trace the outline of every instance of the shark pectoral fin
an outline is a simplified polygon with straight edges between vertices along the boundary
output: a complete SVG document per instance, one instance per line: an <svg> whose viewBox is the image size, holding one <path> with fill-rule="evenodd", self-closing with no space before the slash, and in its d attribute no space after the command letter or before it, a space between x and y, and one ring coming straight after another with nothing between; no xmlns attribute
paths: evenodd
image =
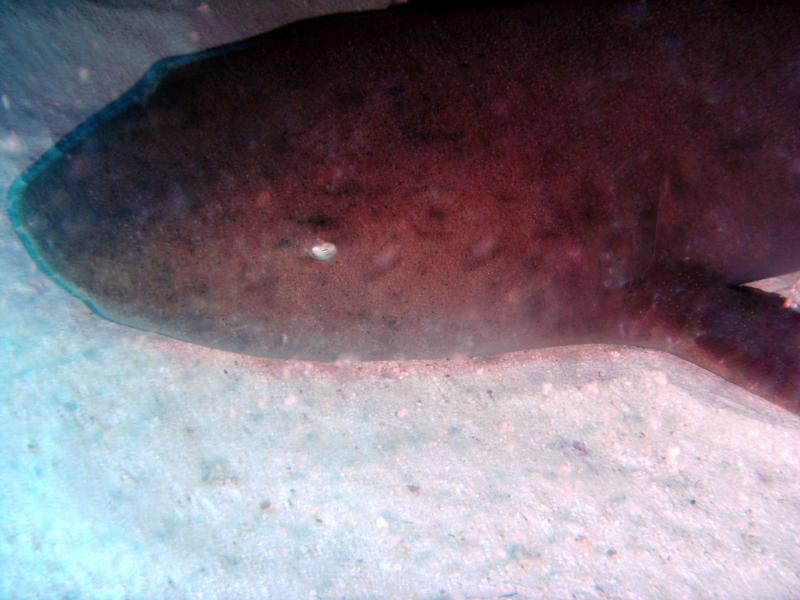
<svg viewBox="0 0 800 600"><path fill-rule="evenodd" d="M624 301L623 337L626 343L664 350L689 361L755 393L796 414L800 414L800 312L791 308L783 297L744 286L728 287L704 271L679 268L655 271L630 289Z"/></svg>

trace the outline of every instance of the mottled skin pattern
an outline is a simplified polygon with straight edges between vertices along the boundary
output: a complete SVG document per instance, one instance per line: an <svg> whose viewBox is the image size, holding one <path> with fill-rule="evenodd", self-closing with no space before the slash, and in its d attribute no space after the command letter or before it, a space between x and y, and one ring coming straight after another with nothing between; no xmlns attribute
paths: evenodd
<svg viewBox="0 0 800 600"><path fill-rule="evenodd" d="M19 181L11 195L13 222L39 263L104 317L193 342L255 355L330 360L345 356L380 359L495 353L558 344L589 342L629 343L671 351L800 413L800 314L783 307L782 298L733 286L800 267L800 15L787 6L744 8L711 3L645 9L640 3L597 6L553 4L437 12L405 8L312 20L275 30L243 45L162 67L84 130L72 134ZM310 250L321 241L335 244L339 252L329 261L315 260Z"/></svg>

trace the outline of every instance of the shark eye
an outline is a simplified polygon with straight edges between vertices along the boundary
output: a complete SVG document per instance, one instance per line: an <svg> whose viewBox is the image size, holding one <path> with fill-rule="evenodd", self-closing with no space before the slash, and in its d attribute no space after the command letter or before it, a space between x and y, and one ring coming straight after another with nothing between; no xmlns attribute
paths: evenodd
<svg viewBox="0 0 800 600"><path fill-rule="evenodd" d="M332 259L338 252L336 245L329 242L325 242L314 245L311 249L311 256L315 259L321 261L327 261Z"/></svg>

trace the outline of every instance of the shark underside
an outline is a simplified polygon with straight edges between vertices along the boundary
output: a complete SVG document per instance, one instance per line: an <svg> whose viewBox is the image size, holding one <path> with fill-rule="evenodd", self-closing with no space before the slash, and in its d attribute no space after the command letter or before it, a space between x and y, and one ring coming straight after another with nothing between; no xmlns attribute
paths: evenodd
<svg viewBox="0 0 800 600"><path fill-rule="evenodd" d="M757 4L693 3L550 3L455 10L394 9L302 21L233 45L160 61L128 92L66 137L16 181L10 195L10 213L16 230L41 267L105 318L187 341L258 356L329 360L345 356L372 360L491 354L551 345L607 341L670 351L800 414L800 315L780 298L742 284L800 268L800 14L790 3Z"/></svg>

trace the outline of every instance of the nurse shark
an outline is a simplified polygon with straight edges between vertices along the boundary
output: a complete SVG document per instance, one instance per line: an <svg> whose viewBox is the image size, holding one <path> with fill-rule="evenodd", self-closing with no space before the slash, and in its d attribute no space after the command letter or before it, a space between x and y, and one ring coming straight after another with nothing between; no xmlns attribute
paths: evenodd
<svg viewBox="0 0 800 600"><path fill-rule="evenodd" d="M782 298L742 284L800 268L800 11L787 3L577 3L562 2L452 9L403 7L323 17L292 24L248 40L156 63L133 88L60 141L12 185L9 209L14 228L40 267L105 319L190 342L255 356L327 361L343 358L390 360L494 354L547 346L587 343L613 343L653 348L676 354L800 415L800 315Z"/></svg>

